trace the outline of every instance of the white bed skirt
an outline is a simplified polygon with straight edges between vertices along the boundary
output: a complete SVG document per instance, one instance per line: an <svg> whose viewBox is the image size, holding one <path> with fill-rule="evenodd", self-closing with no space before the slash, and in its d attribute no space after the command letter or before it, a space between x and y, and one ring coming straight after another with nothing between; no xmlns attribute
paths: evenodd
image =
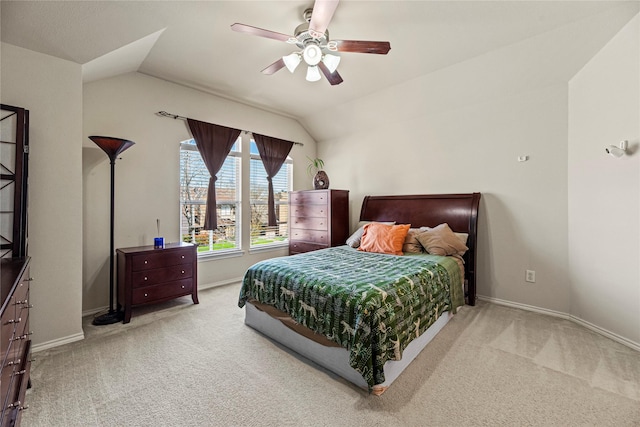
<svg viewBox="0 0 640 427"><path fill-rule="evenodd" d="M345 348L324 346L297 333L286 326L280 321L260 310L250 303L246 303L246 312L245 323L255 329L274 340L362 388L368 389L368 385L360 374L349 365L349 352ZM398 361L390 360L385 363L384 368L385 382L374 386L373 393L378 395L383 393L421 351L448 322L451 316L448 312L444 312L433 325L428 328L421 336L411 342L404 351L402 359Z"/></svg>

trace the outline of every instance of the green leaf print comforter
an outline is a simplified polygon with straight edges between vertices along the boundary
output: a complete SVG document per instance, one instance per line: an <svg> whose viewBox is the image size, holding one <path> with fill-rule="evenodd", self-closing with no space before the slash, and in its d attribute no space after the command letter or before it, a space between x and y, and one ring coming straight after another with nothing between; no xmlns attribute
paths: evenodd
<svg viewBox="0 0 640 427"><path fill-rule="evenodd" d="M262 261L249 268L244 277L238 304L242 308L250 298L270 305L288 314L297 322L337 343L349 351L351 366L361 374L370 387L385 382L383 367L387 360L400 360L404 349L413 339L418 337L446 311L455 312L464 302L461 273L457 262L449 257L425 254L401 256L361 252L347 246L341 246L301 254Z"/></svg>

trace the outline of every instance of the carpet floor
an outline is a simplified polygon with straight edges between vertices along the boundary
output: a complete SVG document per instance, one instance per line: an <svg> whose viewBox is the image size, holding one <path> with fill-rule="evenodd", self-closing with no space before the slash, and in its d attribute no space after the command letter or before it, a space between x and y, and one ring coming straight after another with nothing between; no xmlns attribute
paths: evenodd
<svg viewBox="0 0 640 427"><path fill-rule="evenodd" d="M36 353L31 374L33 387L27 393L28 410L23 413L22 427L127 426L545 426L640 426L640 353L569 321L480 301L475 307L466 306L456 315L381 397L373 396L290 351L243 324L245 312L237 307L239 284L200 291L200 305L193 305L189 297L135 310L130 324L94 326L85 318L85 340Z"/></svg>

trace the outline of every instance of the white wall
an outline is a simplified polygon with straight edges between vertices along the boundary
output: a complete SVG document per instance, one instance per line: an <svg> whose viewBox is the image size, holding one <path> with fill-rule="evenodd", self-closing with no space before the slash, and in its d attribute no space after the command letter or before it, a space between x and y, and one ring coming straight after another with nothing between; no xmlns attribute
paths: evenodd
<svg viewBox="0 0 640 427"><path fill-rule="evenodd" d="M515 46L456 65L374 94L339 108L342 117L333 119L345 124L351 120L363 126L318 142L319 156L323 158L333 187L350 189L352 227L356 222L364 195L396 194L482 192L479 216L478 267L478 295L565 312L569 312L569 294L567 264L567 84L534 73L520 85L514 76L531 69L520 46ZM524 282L526 269L536 270L536 284ZM520 155L529 155L529 162L517 162ZM310 118L312 128L319 123ZM326 121L328 117L321 115L318 120Z"/></svg>
<svg viewBox="0 0 640 427"><path fill-rule="evenodd" d="M577 317L640 344L640 110L640 17L636 16L569 82L569 154L568 161L569 203L569 263L572 301L571 312ZM622 140L628 140L633 154L617 159L605 154L604 147L611 144L616 145Z"/></svg>
<svg viewBox="0 0 640 427"><path fill-rule="evenodd" d="M83 167L84 177L83 310L88 312L108 305L109 227L109 181L110 169L108 157L87 138L90 134L120 137L137 143L122 154L116 164L115 247L151 245L156 234L156 217L161 221L161 233L167 242L179 241L179 142L191 138L186 122L158 116L154 113L162 110L187 117L303 143L304 147L294 146L291 153L294 163L294 189L309 188L311 181L306 174L307 156L315 157L317 145L297 121L138 73L132 73L84 84L84 128ZM240 280L250 265L264 258L287 255L287 248L219 260L203 260L198 263L198 281L200 287Z"/></svg>
<svg viewBox="0 0 640 427"><path fill-rule="evenodd" d="M32 257L31 274L34 279L31 285L30 299L34 306L30 314L30 327L34 332L33 338L34 346L55 345L83 337L81 321L82 279L82 79L80 65L74 63L2 43L1 48L1 102L30 110L30 127L28 233L28 253Z"/></svg>
<svg viewBox="0 0 640 427"><path fill-rule="evenodd" d="M318 155L324 159L333 187L351 190L351 225L355 226L364 195L427 193L482 192L478 247L478 294L488 299L572 318L636 348L640 347L639 222L638 155L615 161L604 153L604 145L628 138L638 152L639 107L638 32L637 16L619 35L611 34L587 54L566 59L562 56L579 50L554 45L555 34L544 34L372 94L305 119L305 123L318 140ZM536 284L524 282L526 269L536 270ZM558 69L537 66L541 62L558 64ZM567 82L589 62L588 66L571 81L571 93ZM517 157L529 155L527 162L517 162ZM570 34L570 27L557 30ZM621 27L630 21L621 19ZM329 121L334 127L322 127Z"/></svg>

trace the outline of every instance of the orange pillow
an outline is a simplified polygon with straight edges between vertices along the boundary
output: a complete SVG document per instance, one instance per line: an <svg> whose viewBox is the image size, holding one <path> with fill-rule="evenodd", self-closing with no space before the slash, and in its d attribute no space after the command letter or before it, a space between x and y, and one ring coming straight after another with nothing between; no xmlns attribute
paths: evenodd
<svg viewBox="0 0 640 427"><path fill-rule="evenodd" d="M364 226L364 232L362 237L360 246L358 250L366 252L372 252L399 255L403 255L403 245L411 224L388 225L377 223L371 223Z"/></svg>

